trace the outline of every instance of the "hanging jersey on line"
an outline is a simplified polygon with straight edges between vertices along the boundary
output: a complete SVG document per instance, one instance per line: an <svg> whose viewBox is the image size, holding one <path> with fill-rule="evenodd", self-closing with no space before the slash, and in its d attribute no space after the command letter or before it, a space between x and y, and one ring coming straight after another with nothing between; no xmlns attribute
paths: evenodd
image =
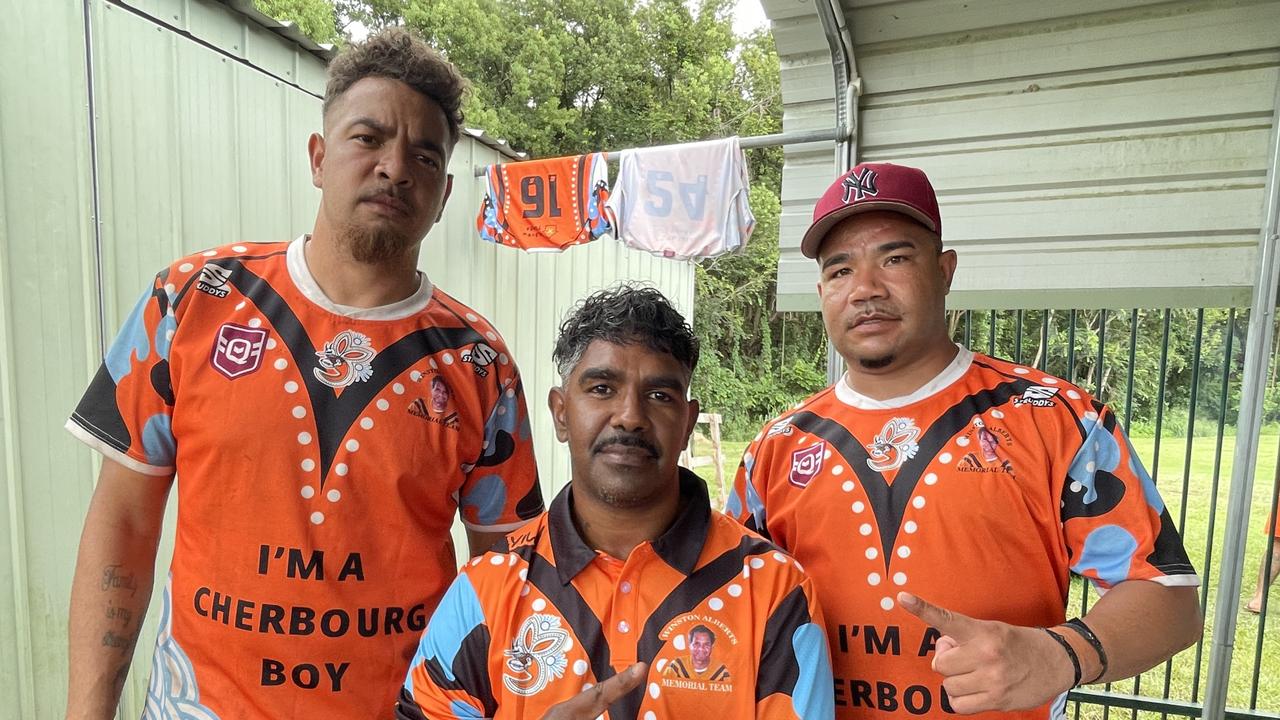
<svg viewBox="0 0 1280 720"><path fill-rule="evenodd" d="M756 223L749 206L749 182L745 161L737 136L726 139L622 151L618 176L606 208L617 237L628 246L668 258L712 257L738 249L748 241Z"/></svg>
<svg viewBox="0 0 1280 720"><path fill-rule="evenodd" d="M602 152L588 155L565 157L489 166L485 172L485 192L476 225L481 238L487 241L528 251L561 251L570 246L587 243L610 231L604 216L604 204L609 196L606 157Z"/></svg>

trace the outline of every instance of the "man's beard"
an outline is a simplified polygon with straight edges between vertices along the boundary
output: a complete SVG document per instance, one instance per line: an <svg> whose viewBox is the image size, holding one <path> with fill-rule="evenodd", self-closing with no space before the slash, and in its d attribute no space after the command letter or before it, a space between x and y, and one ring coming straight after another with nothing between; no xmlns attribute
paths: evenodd
<svg viewBox="0 0 1280 720"><path fill-rule="evenodd" d="M391 228L381 227L370 228L347 222L338 235L340 241L352 258L361 263L375 265L384 264L403 256L418 240Z"/></svg>
<svg viewBox="0 0 1280 720"><path fill-rule="evenodd" d="M890 354L882 357L874 358L866 357L857 359L858 364L864 369L873 370L882 369L891 365L896 359L894 355Z"/></svg>

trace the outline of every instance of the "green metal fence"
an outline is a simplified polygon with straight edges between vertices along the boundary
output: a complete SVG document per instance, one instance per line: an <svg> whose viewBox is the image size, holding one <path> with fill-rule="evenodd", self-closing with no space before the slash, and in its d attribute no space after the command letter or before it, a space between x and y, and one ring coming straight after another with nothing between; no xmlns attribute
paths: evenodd
<svg viewBox="0 0 1280 720"><path fill-rule="evenodd" d="M950 315L953 337L974 349L1036 367L1078 384L1112 407L1159 487L1201 577L1200 600L1205 612L1205 636L1193 647L1132 680L1073 691L1068 711L1074 718L1158 718L1201 715L1214 613L1238 612L1225 715L1230 718L1280 718L1280 583L1264 596L1262 611L1256 615L1244 609L1262 569L1269 574L1271 557L1268 519L1275 513L1280 482L1276 469L1280 443L1280 388L1274 354L1264 407L1262 438L1249 520L1249 540L1243 557L1224 553L1226 496L1234 439L1249 310L1233 308L962 311ZM1239 598L1217 598L1217 580L1224 567L1234 562L1245 577ZM1097 596L1091 586L1076 577L1068 601L1070 614L1082 614Z"/></svg>

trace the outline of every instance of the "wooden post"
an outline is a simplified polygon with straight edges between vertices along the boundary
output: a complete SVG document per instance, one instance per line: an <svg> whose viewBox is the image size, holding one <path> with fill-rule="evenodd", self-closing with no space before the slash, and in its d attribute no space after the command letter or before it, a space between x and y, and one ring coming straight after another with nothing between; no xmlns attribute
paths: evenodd
<svg viewBox="0 0 1280 720"><path fill-rule="evenodd" d="M694 469L710 464L715 464L715 479L718 486L715 495L719 504L717 509L722 509L724 505L726 496L726 489L723 465L723 451L721 441L721 428L722 416L717 413L700 413L697 419L696 424L709 424L709 437L711 445L711 457L697 455L695 449L692 436L689 445L680 455L680 465L689 469Z"/></svg>
<svg viewBox="0 0 1280 720"><path fill-rule="evenodd" d="M723 509L726 498L726 489L723 468L723 455L721 443L721 414L709 414L710 436L712 447L712 457L715 468L715 475L718 486L717 501L717 509Z"/></svg>

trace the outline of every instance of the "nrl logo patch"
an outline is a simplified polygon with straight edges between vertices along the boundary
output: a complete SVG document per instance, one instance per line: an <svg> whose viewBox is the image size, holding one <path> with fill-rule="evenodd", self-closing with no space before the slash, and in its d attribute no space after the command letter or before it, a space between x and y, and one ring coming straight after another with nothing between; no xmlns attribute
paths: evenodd
<svg viewBox="0 0 1280 720"><path fill-rule="evenodd" d="M218 331L210 361L215 370L232 380L254 372L261 368L262 352L268 331L260 328L253 328L226 322Z"/></svg>
<svg viewBox="0 0 1280 720"><path fill-rule="evenodd" d="M562 677L567 667L566 650L570 640L568 632L561 627L561 619L555 615L534 613L523 622L509 649L504 649L505 663L503 683L507 690L517 695L529 697L540 692L554 679Z"/></svg>
<svg viewBox="0 0 1280 720"><path fill-rule="evenodd" d="M796 451L792 454L792 465L789 476L789 480L791 484L802 488L806 487L809 483L821 470L826 450L826 441L820 441L813 445Z"/></svg>
<svg viewBox="0 0 1280 720"><path fill-rule="evenodd" d="M498 356L498 352L490 346L484 343L477 343L470 348L461 352L460 357L465 362L471 363L476 374L481 377L487 376L488 372L488 368Z"/></svg>
<svg viewBox="0 0 1280 720"><path fill-rule="evenodd" d="M1031 386L1025 390L1021 396L1013 399L1013 403L1015 407L1020 407L1024 405L1030 405L1034 407L1052 407L1054 404L1053 398L1058 395L1059 389L1055 387L1041 386Z"/></svg>
<svg viewBox="0 0 1280 720"><path fill-rule="evenodd" d="M867 464L873 471L882 472L897 469L917 454L920 430L911 418L899 417L888 421L867 447L869 455Z"/></svg>

